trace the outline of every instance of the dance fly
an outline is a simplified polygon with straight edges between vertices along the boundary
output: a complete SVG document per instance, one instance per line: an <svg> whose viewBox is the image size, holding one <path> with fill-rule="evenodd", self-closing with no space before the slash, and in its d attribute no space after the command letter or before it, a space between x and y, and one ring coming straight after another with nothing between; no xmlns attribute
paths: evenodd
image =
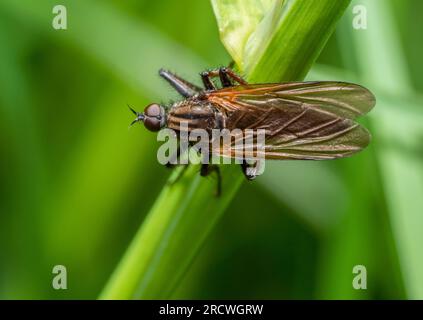
<svg viewBox="0 0 423 320"><path fill-rule="evenodd" d="M375 106L375 97L368 89L356 84L330 81L273 83L265 84L249 84L228 67L214 70L201 73L204 89L193 84L166 70L160 70L159 74L185 99L168 107L154 103L148 105L142 114L131 109L136 115L136 119L131 123L142 122L147 129L156 132L166 127L174 130L180 135L181 122L188 123L187 130L202 129L209 131L213 129L255 129L265 129L265 144L262 155L264 159L285 160L323 160L347 157L365 148L370 143L370 133L354 119L369 112ZM233 142L210 152L218 156L234 157ZM205 176L214 171L218 176L218 194L220 191L220 174L217 165L202 164L201 175ZM256 176L253 166L245 160L241 165L242 170L247 179L253 180ZM221 88L216 86L212 78L220 78Z"/></svg>

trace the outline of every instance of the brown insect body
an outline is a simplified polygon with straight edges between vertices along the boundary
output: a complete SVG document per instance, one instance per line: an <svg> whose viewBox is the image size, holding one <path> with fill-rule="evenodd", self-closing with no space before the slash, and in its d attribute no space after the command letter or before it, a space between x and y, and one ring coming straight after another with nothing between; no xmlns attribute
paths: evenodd
<svg viewBox="0 0 423 320"><path fill-rule="evenodd" d="M137 113L137 119L133 122L142 121L149 130L154 131L167 127L179 133L182 124L190 131L203 128L209 132L213 129L242 129L265 130L265 146L260 157L268 159L298 159L317 160L332 159L350 156L366 147L370 140L370 134L366 129L353 120L370 111L376 103L372 93L364 87L355 84L339 82L298 82L267 84L248 84L231 70L226 68L201 73L202 78L206 91L167 71L161 69L160 74L186 99L173 105L168 109L156 104L149 105L143 113ZM234 157L235 144L245 138L241 133L232 138L231 144L222 145L210 153L225 157ZM210 174L210 167L218 172L218 168L203 164L202 175ZM219 77L223 87L218 89L210 78ZM256 176L246 173L248 166L245 162L241 167L249 180Z"/></svg>
<svg viewBox="0 0 423 320"><path fill-rule="evenodd" d="M188 125L188 131L191 131L195 129L203 129L209 132L213 129L217 129L219 128L221 116L218 110L218 106L206 100L201 100L195 97L174 104L168 112L167 117L167 127L176 131L179 132L182 124Z"/></svg>
<svg viewBox="0 0 423 320"><path fill-rule="evenodd" d="M188 123L189 130L201 128L210 131L214 129L266 129L266 139L265 158L270 159L330 159L349 156L367 146L370 140L370 135L366 129L354 121L356 117L369 111L374 106L374 98L368 90L360 86L352 84L339 82L300 82L283 84L246 85L211 91L200 94L176 104L168 111L167 126L172 129L179 130L182 121ZM234 156L230 146L224 146L217 152L224 156ZM361 103L360 109L356 107L357 103ZM319 99L312 96L319 95Z"/></svg>

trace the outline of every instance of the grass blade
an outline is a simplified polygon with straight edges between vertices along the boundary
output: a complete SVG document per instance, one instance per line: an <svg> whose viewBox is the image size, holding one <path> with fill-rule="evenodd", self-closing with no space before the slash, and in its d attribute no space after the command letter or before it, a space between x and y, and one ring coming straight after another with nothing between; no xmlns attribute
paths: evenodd
<svg viewBox="0 0 423 320"><path fill-rule="evenodd" d="M104 299L129 299L133 298L154 299L161 299L169 297L209 233L234 195L243 180L239 169L228 165L222 168L224 196L218 198L212 197L216 182L198 177L198 167L193 166L187 171L182 179L173 185L167 185L153 207L101 296ZM270 40L266 46L260 53L259 59L250 56L251 61L245 60L248 80L255 82L260 81L267 82L300 79L305 75L333 30L336 23L349 3L349 0L334 1L330 0L312 1L291 0L284 2L283 8L272 8L281 14L277 19L278 25L272 32ZM213 1L215 6L226 1ZM265 16L276 14L274 10ZM231 20L231 15L223 17ZM262 30L259 23L257 30ZM241 51L236 53L242 55Z"/></svg>

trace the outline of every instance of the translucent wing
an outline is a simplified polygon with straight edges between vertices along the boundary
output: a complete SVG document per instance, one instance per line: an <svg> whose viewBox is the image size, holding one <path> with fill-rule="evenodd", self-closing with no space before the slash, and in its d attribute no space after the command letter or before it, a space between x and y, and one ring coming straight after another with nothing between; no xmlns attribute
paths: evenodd
<svg viewBox="0 0 423 320"><path fill-rule="evenodd" d="M367 113L375 104L375 98L368 90L358 85L339 82L299 82L295 83L252 85L232 87L208 93L208 99L226 114L226 127L231 130L237 128L243 131L247 129L266 129L265 144L263 150L259 151L259 156L264 156L269 159L330 159L348 156L359 151L368 145L370 138L369 132L353 120L358 116ZM245 135L239 132L233 137L231 144L226 143L213 150L213 153L229 157L237 157L236 152L240 146L240 142L245 142ZM247 153L243 157L250 157Z"/></svg>

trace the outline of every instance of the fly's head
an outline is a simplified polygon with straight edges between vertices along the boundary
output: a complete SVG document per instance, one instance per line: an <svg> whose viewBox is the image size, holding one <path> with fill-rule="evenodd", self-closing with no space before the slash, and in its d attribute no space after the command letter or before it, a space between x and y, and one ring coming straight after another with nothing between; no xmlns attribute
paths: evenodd
<svg viewBox="0 0 423 320"><path fill-rule="evenodd" d="M128 106L132 112L136 115L136 119L130 124L132 125L138 122L143 122L145 127L149 130L155 132L159 131L166 126L166 112L163 106L154 103L149 105L145 108L143 113L137 112L135 110Z"/></svg>

